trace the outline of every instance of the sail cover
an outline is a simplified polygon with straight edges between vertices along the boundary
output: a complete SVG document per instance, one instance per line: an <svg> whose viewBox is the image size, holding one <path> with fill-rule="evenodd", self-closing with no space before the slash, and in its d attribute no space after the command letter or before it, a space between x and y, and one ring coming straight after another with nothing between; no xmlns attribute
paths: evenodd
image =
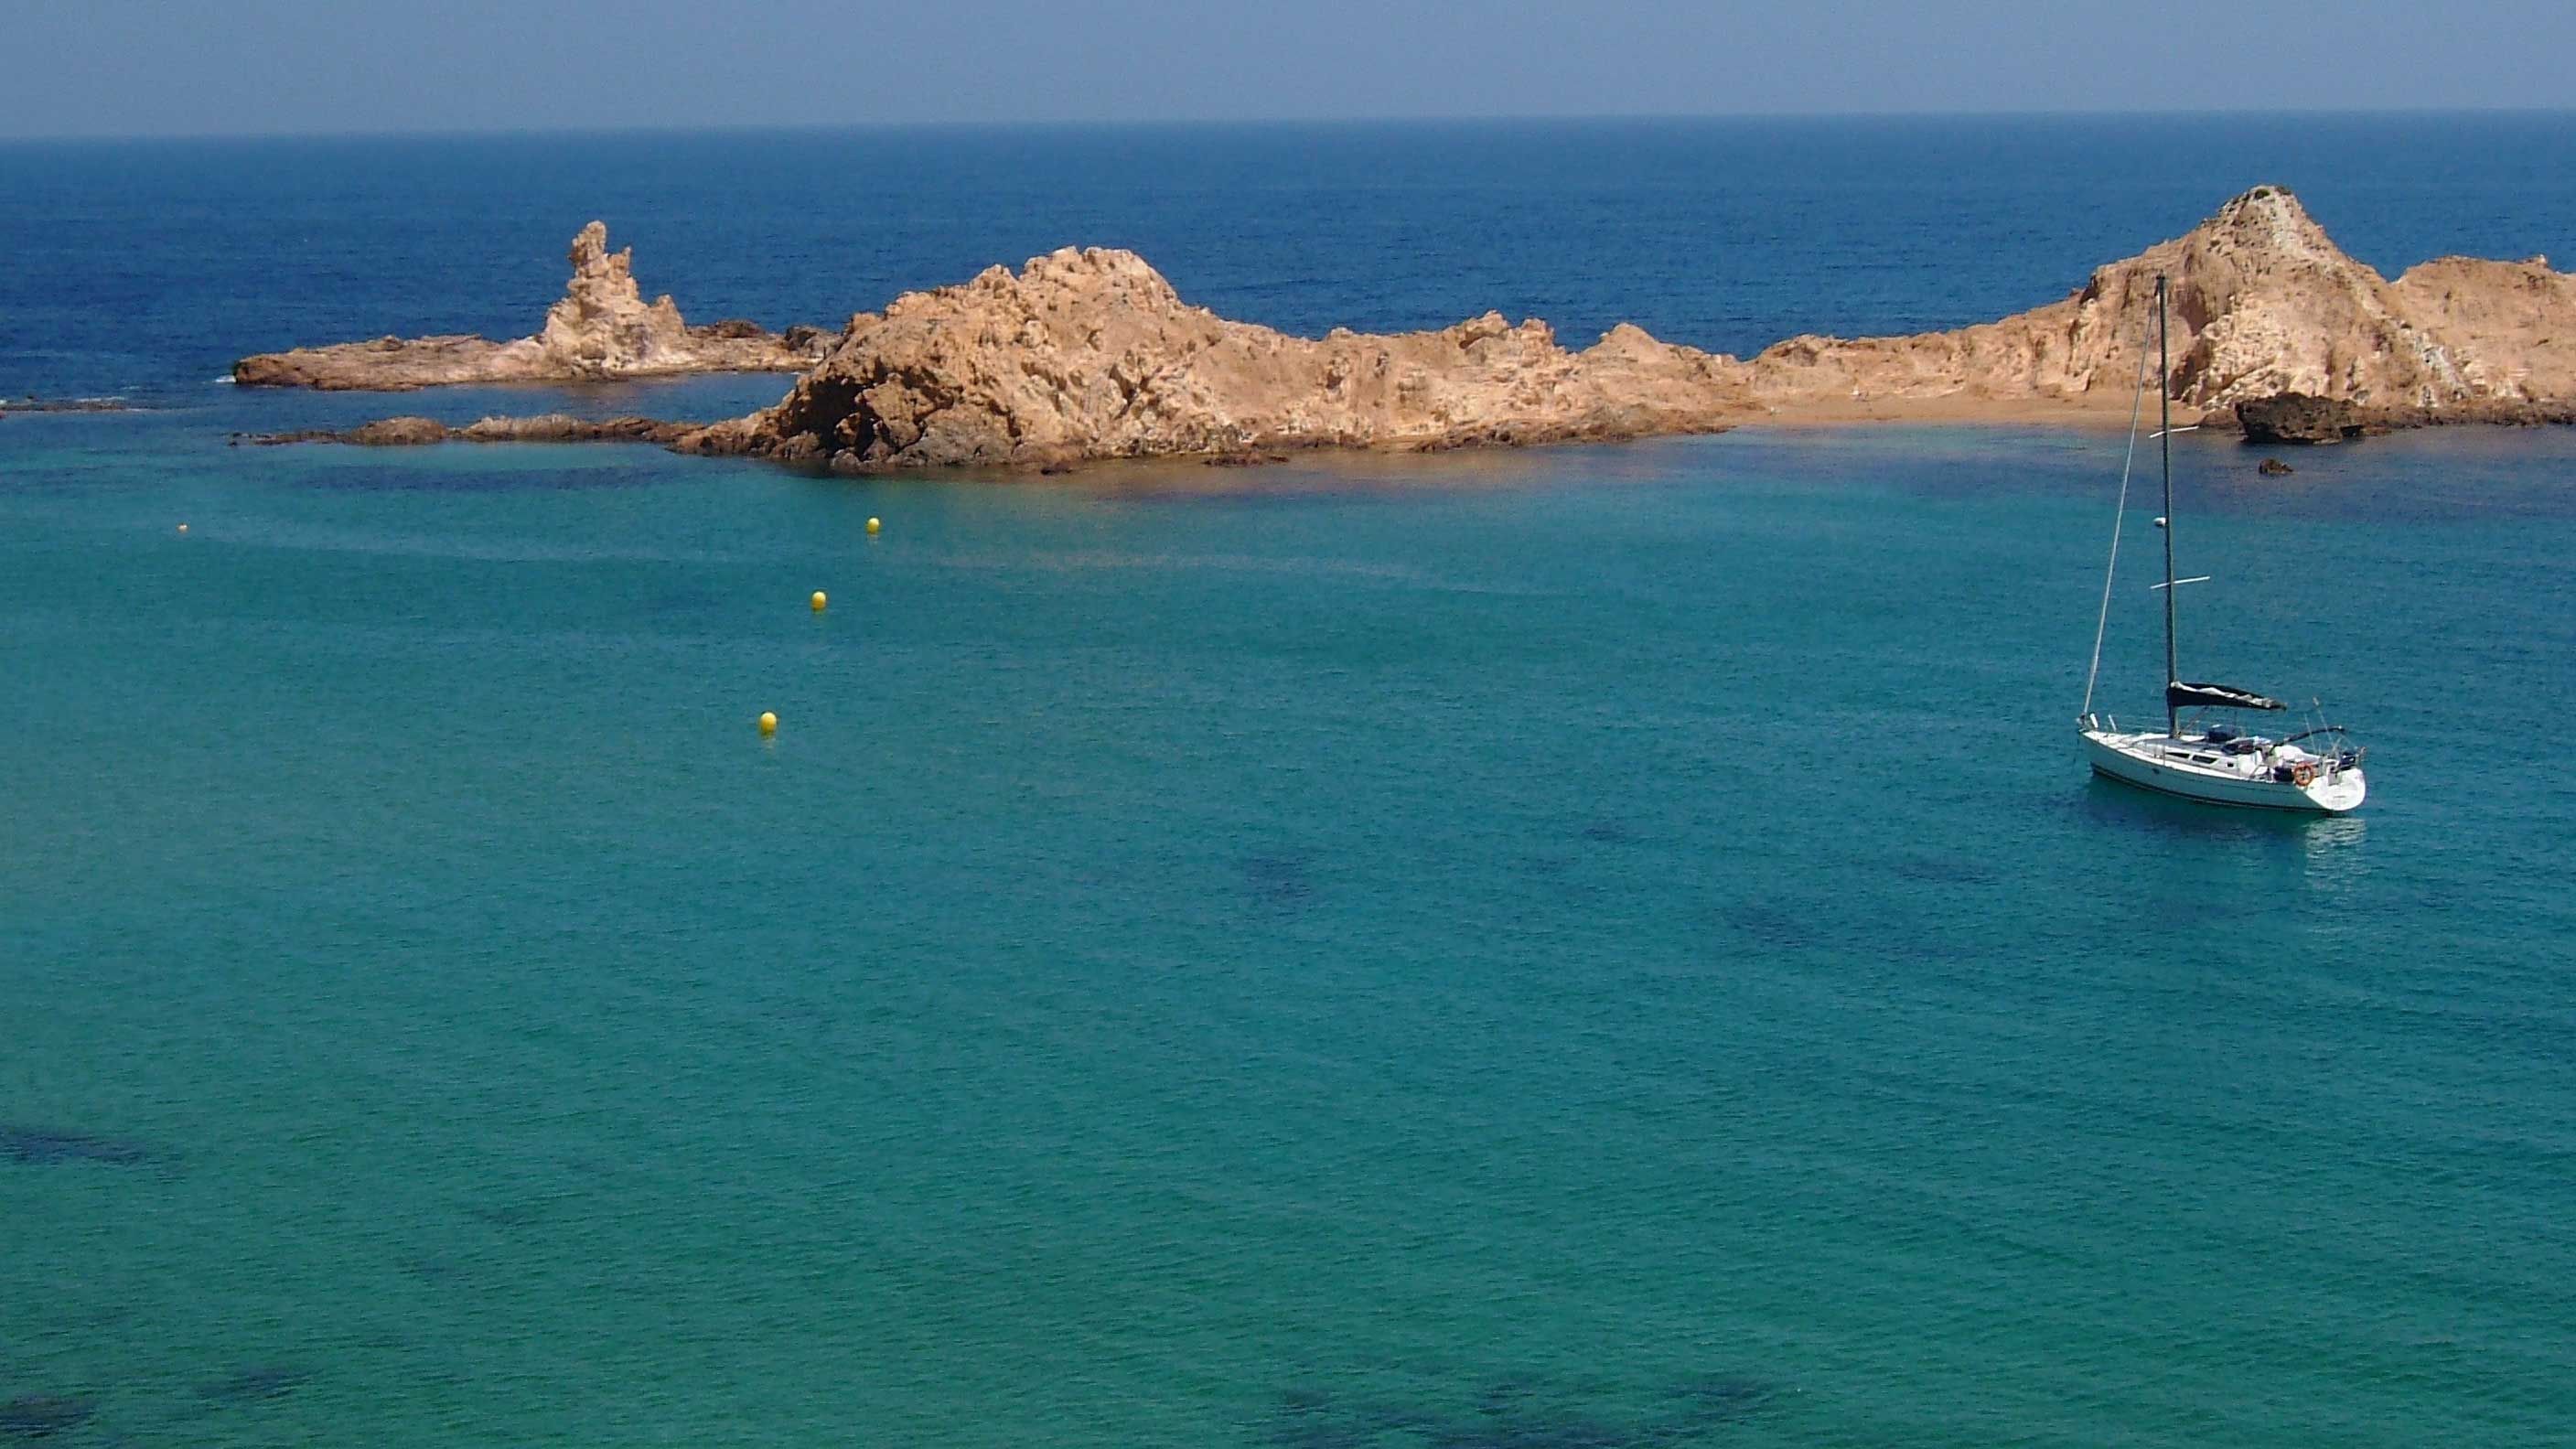
<svg viewBox="0 0 2576 1449"><path fill-rule="evenodd" d="M2282 710L2287 707L2281 702L2248 690L2226 685L2179 681L2169 682L2166 693L2169 708L2216 707L2259 710Z"/></svg>

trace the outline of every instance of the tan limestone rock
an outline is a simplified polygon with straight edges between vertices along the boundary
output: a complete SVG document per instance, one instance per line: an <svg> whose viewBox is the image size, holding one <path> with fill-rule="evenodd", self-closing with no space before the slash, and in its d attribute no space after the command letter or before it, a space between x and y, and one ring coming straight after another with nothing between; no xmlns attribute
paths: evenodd
<svg viewBox="0 0 2576 1449"><path fill-rule="evenodd" d="M1751 421L2126 419L2151 352L2155 277L2170 279L2173 354L2165 386L2186 413L2295 434L2346 435L2450 423L2563 421L2576 409L2576 278L2528 263L2441 259L2389 282L2339 249L2287 191L2258 186L2185 235L2095 270L2081 290L2030 312L1949 332L1865 339L1793 337L1746 361L1664 343L1624 324L1581 352L1564 349L1546 324L1489 314L1440 330L1377 337L1338 329L1317 340L1223 319L1183 301L1161 275L1130 251L1065 249L856 316L775 407L712 426L659 425L617 436L664 441L683 452L749 455L845 471L958 466L1052 470L1088 460L1186 454L1240 461L1316 446L1414 450L1715 431ZM625 262L593 227L574 243L575 283L540 335L514 344L553 369L660 368L706 329L682 332L667 299L643 305ZM545 422L532 436L609 436ZM401 352L459 340L353 345Z"/></svg>
<svg viewBox="0 0 2576 1449"><path fill-rule="evenodd" d="M720 371L799 371L820 359L832 339L818 328L798 327L777 335L736 319L701 327L688 326L669 295L646 305L631 272L631 249L609 252L605 224L592 220L574 239L567 257L574 269L564 296L549 309L538 334L502 343L467 334L405 339L392 337L243 358L232 369L235 383L253 386L304 386L327 390L402 390L463 383L568 382Z"/></svg>
<svg viewBox="0 0 2576 1449"><path fill-rule="evenodd" d="M2084 288L2062 301L1992 323L1951 332L1853 341L1802 336L1776 345L1754 359L1757 392L1770 404L1795 406L1845 393L1900 400L1960 394L1989 399L2093 399L2125 407L2133 393L2143 359L2152 355L2154 278L2166 273L2172 291L2172 397L2191 409L2212 410L2276 393L2299 392L2381 406L2436 407L2485 395L2451 355L2457 334L2332 242L2288 191L2260 186L2230 202L2192 232L2096 270Z"/></svg>
<svg viewBox="0 0 2576 1449"><path fill-rule="evenodd" d="M2446 257L2409 268L2390 288L2409 315L2448 343L2462 378L2483 395L2540 402L2576 401L2576 275L2551 270L2544 256L2518 262Z"/></svg>
<svg viewBox="0 0 2576 1449"><path fill-rule="evenodd" d="M1488 315L1439 331L1375 337L1338 330L1318 341L1224 319L1182 301L1163 277L1130 251L1065 249L1031 261L1019 274L993 267L967 284L900 297L881 318L860 318L778 406L690 442L699 451L747 452L863 470L952 465L1039 467L1097 458L1230 453L1319 446L1422 449L1700 430L1722 426L1715 408L1741 380L1732 361L1662 344L1627 326L1580 354L1560 347L1546 325Z"/></svg>

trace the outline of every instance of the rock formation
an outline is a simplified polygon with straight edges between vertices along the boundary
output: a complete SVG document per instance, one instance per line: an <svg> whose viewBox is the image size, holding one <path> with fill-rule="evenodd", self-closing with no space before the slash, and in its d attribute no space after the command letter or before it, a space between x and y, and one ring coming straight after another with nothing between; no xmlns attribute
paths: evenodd
<svg viewBox="0 0 2576 1449"><path fill-rule="evenodd" d="M748 455L851 472L950 466L1053 469L1088 460L1178 455L1248 458L1299 448L1429 449L1713 431L1761 420L2126 418L2152 347L2154 277L2169 277L2173 339L2167 388L2183 409L2275 438L2471 421L2567 421L2576 415L2576 283L2545 264L2442 259L2387 281L2337 248L2287 191L2258 186L2185 235L2099 269L2063 301L1960 331L1874 339L1791 338L1746 361L1665 343L1624 324L1581 352L1562 348L1546 324L1489 314L1444 330L1377 337L1338 329L1316 341L1225 319L1182 301L1163 277L1129 251L1067 249L860 315L775 407L706 428L665 425L680 451ZM580 279L559 312L572 335L595 336Z"/></svg>
<svg viewBox="0 0 2576 1449"><path fill-rule="evenodd" d="M1624 324L1581 353L1565 351L1542 322L1511 326L1494 314L1442 331L1380 338L1337 331L1316 342L1224 320L1180 301L1166 281L1130 252L1066 250L950 288L902 297L881 317L861 317L777 407L681 440L686 450L748 453L851 470L953 465L1050 466L1078 459L1336 446L1416 449L1717 430L1746 421L2126 413L2148 352L2155 276L2171 278L2172 394L2190 413L2223 413L2236 403L2301 391L2370 409L2382 424L2548 418L2576 399L2576 363L2553 339L2576 339L2576 281L2539 262L2438 261L2391 283L2338 249L2286 190L2256 187L2189 234L2096 270L2083 288L2058 303L1961 331L1879 339L1790 338L1746 362L1660 342Z"/></svg>
<svg viewBox="0 0 2576 1449"><path fill-rule="evenodd" d="M2537 401L2508 397L2483 397L2434 406L2375 406L2294 392L2239 402L2233 410L2233 421L2249 444L2324 444L2376 436L2399 430L2470 424L2527 426L2576 423L2576 397Z"/></svg>
<svg viewBox="0 0 2576 1449"><path fill-rule="evenodd" d="M2302 393L2368 407L2437 409L2465 403L2576 397L2576 368L2562 357L2535 372L2524 360L2540 337L2576 338L2576 278L2549 272L2544 264L2452 259L2418 268L2393 285L2339 249L2286 190L2265 185L2234 199L2191 233L2095 271L2085 286L2065 300L1992 323L1945 333L1852 341L1802 336L1776 345L1754 358L1755 390L1766 403L1793 408L1845 393L1892 401L1954 397L2127 405L2144 357L2152 355L2154 277L2165 273L2171 289L2171 396L2187 408L2211 412L2280 393Z"/></svg>
<svg viewBox="0 0 2576 1449"><path fill-rule="evenodd" d="M122 398L106 397L47 399L30 395L14 402L0 397L0 418L12 413L101 413L137 411Z"/></svg>
<svg viewBox="0 0 2576 1449"><path fill-rule="evenodd" d="M2363 410L2350 402L2293 391L2237 403L2233 413L2246 441L2264 445L2286 443L2321 444L2360 438L2373 431Z"/></svg>
<svg viewBox="0 0 2576 1449"><path fill-rule="evenodd" d="M502 343L467 334L358 342L245 357L233 367L234 382L254 386L304 386L328 390L408 390L424 386L469 383L584 381L716 371L800 371L818 362L833 338L821 329L797 326L781 336L739 319L689 327L668 294L646 305L631 272L631 248L610 253L604 223L592 221L575 237L568 255L574 270L564 296L549 309L538 334Z"/></svg>
<svg viewBox="0 0 2576 1449"><path fill-rule="evenodd" d="M2498 399L2564 403L2576 399L2576 274L2551 271L2545 256L2510 263L2452 256L2424 263L2403 272L2389 288L2400 306L2423 327L2447 341L2462 379L2479 395Z"/></svg>
<svg viewBox="0 0 2576 1449"><path fill-rule="evenodd" d="M1322 447L1421 449L1694 431L1724 426L1719 400L1740 395L1736 364L1620 327L1580 354L1560 347L1546 324L1487 315L1441 331L1377 337L1338 329L1317 341L1225 319L1182 301L1163 277L1130 251L1066 249L1031 261L1019 275L997 266L964 285L900 297L882 317L857 317L829 358L804 376L778 406L683 443L694 451L739 452L859 470L936 466L1044 467L1089 459Z"/></svg>
<svg viewBox="0 0 2576 1449"><path fill-rule="evenodd" d="M454 441L477 442L646 442L672 444L703 430L705 425L632 416L587 421L559 413L528 417L488 417L458 428L421 416L401 416L372 421L348 430L315 429L281 433L237 433L228 440L233 445L267 446L319 442L366 446L414 446Z"/></svg>

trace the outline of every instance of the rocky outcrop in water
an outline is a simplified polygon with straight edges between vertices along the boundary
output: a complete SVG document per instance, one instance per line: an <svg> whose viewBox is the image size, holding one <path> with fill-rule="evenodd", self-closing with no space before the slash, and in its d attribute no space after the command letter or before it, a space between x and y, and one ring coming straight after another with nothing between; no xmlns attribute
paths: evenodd
<svg viewBox="0 0 2576 1449"><path fill-rule="evenodd" d="M109 413L135 411L123 398L97 397L50 399L30 395L16 401L0 398L0 418L12 413Z"/></svg>
<svg viewBox="0 0 2576 1449"><path fill-rule="evenodd" d="M705 429L705 424L626 416L591 421L558 413L528 417L487 417L465 426L451 426L427 417L403 416L372 421L347 430L314 429L289 432L234 434L229 441L235 445L270 446L300 443L332 443L371 447L427 445L448 442L644 442L670 445Z"/></svg>
<svg viewBox="0 0 2576 1449"><path fill-rule="evenodd" d="M1338 331L1313 341L1222 319L1181 301L1162 277L1131 252L1065 250L960 286L902 297L881 317L860 317L778 406L681 440L685 450L746 453L855 471L932 466L1056 466L1076 460L1329 446L1416 449L1719 430L1743 422L2126 413L2150 347L2155 276L2169 276L2174 336L2167 386L2189 415L2295 392L2350 403L2391 424L2542 417L2576 397L2576 376L2555 339L2576 337L2576 282L2543 264L2444 260L2391 283L2338 249L2287 191L2263 186L2233 200L2193 232L2098 270L2060 303L1960 331L1878 339L1792 338L1746 361L1664 343L1624 325L1580 353L1561 348L1545 324L1488 316L1442 331L1383 337Z"/></svg>
<svg viewBox="0 0 2576 1449"><path fill-rule="evenodd" d="M1487 315L1437 332L1297 338L1188 305L1144 259L1126 251L1067 249L859 315L775 407L705 428L664 425L680 451L754 456L851 472L958 466L1052 470L1091 460L1182 455L1243 459L1318 447L1418 450L1717 431L1743 423L1913 419L2034 421L2126 418L2152 354L2155 277L2170 278L2172 350L2165 386L2184 411L2275 441L2331 426L2338 436L2455 422L2546 422L2576 418L2576 279L2531 262L2428 262L2392 283L2338 249L2287 191L2259 186L2183 236L2099 269L2063 301L1959 331L1871 339L1791 338L1746 361L1662 342L1624 324L1580 352L1562 347L1545 323Z"/></svg>
<svg viewBox="0 0 2576 1449"><path fill-rule="evenodd" d="M1625 326L1580 353L1562 348L1546 324L1487 315L1441 331L1376 337L1338 329L1317 341L1225 319L1182 301L1165 279L1131 251L1066 249L1032 261L1017 275L997 266L967 284L901 297L882 315L856 318L831 355L802 378L778 406L683 442L692 451L743 453L854 470L955 466L1038 468L1094 459L1182 454L1238 455L1310 447L1429 449L1712 430L1726 425L1718 401L1741 393L1732 361L1665 344Z"/></svg>
<svg viewBox="0 0 2576 1449"><path fill-rule="evenodd" d="M503 343L469 335L379 339L246 357L233 365L234 382L249 386L298 386L329 390L409 390L427 386L473 383L586 381L719 371L801 371L820 360L833 334L802 326L778 335L739 319L690 327L667 294L647 305L631 272L631 249L609 252L605 225L594 220L574 238L568 257L574 269L564 296L549 309L537 334Z"/></svg>
<svg viewBox="0 0 2576 1449"><path fill-rule="evenodd" d="M2392 284L2338 248L2288 191L2266 185L2235 198L2192 232L2096 270L2083 288L2059 302L1989 324L1944 333L1850 341L1805 336L1778 344L1754 358L1755 392L1770 404L1792 409L1851 394L1893 402L1947 398L2074 402L2125 408L2152 346L2154 278L2165 273L2171 289L2171 397L2190 410L2221 411L2248 400L2297 393L2381 410L2576 399L2576 373L2563 344L2576 339L2576 278L2548 271L2544 261L2513 263L2453 259L2425 264Z"/></svg>
<svg viewBox="0 0 2576 1449"><path fill-rule="evenodd" d="M2360 438L2369 430L2362 408L2348 401L2295 392L2287 392L2236 403L2233 414L2247 442L2258 444L2300 443L2305 444L2331 443Z"/></svg>
<svg viewBox="0 0 2576 1449"><path fill-rule="evenodd" d="M2527 426L2576 424L2576 400L2535 401L2512 398L2475 398L2438 405L2373 406L2342 399L2288 393L2236 403L2232 413L2247 442L2257 444L2328 444L2418 428L2473 424Z"/></svg>

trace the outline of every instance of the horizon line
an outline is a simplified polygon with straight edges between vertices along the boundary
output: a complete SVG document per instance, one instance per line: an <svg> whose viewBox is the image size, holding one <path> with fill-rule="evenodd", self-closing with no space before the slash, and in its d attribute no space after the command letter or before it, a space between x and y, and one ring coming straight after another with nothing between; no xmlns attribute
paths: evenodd
<svg viewBox="0 0 2576 1449"><path fill-rule="evenodd" d="M2419 106L2362 108L2315 107L2119 109L2111 108L1478 114L1342 116L1007 118L899 120L721 122L693 125L466 126L349 130L118 131L0 134L0 146L137 142L337 141L583 138L726 135L811 135L879 132L1275 128L1353 129L1367 127L1498 125L1592 125L1634 123L1816 123L1825 122L2248 119L2274 120L2387 118L2576 119L2576 107Z"/></svg>

